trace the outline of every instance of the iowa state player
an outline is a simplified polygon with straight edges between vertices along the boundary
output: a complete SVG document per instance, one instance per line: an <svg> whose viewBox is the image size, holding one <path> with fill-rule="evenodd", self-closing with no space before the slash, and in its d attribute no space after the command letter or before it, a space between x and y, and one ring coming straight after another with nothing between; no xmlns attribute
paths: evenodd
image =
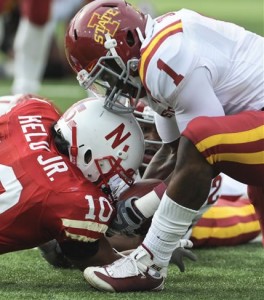
<svg viewBox="0 0 264 300"><path fill-rule="evenodd" d="M143 138L140 128L133 115L124 117L112 118L112 114L103 108L101 99L89 98L79 102L71 107L62 117L50 102L33 96L27 96L8 112L0 117L0 220L0 254L35 247L53 239L58 241L64 255L73 261L81 268L87 264L113 261L116 256L104 236L114 215L114 210L111 202L112 196L108 187L108 180L114 176L119 176L128 184L133 183L133 176L142 161L143 153ZM78 260L82 260L82 264L78 265ZM102 192L102 188L108 193ZM7 102L11 100L9 96Z"/></svg>

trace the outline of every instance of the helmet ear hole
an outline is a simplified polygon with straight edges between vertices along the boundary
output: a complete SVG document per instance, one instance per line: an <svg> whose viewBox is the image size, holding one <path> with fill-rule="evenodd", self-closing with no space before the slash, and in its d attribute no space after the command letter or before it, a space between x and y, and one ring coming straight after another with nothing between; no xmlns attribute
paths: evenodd
<svg viewBox="0 0 264 300"><path fill-rule="evenodd" d="M131 47L135 45L135 40L132 32L129 30L127 33L126 40L128 45Z"/></svg>
<svg viewBox="0 0 264 300"><path fill-rule="evenodd" d="M92 152L89 148L89 150L87 150L84 156L84 160L87 165L92 159Z"/></svg>
<svg viewBox="0 0 264 300"><path fill-rule="evenodd" d="M77 30L75 28L74 33L74 38L76 42L78 38Z"/></svg>

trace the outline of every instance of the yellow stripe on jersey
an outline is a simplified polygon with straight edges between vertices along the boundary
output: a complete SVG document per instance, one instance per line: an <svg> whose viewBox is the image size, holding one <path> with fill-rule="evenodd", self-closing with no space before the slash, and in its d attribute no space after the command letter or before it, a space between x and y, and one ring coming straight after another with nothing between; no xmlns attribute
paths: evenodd
<svg viewBox="0 0 264 300"><path fill-rule="evenodd" d="M174 25L169 26L157 34L149 44L143 52L141 58L140 67L139 72L141 80L142 79L145 72L146 62L146 60L155 46L156 46L161 39L172 31L182 29L182 21L172 24Z"/></svg>
<svg viewBox="0 0 264 300"><path fill-rule="evenodd" d="M260 225L258 220L255 220L257 221L253 221L244 223L237 223L236 225L225 227L205 227L195 226L193 229L192 233L192 237L197 238L195 239L216 238L220 238L224 239L229 238L234 238L241 234L244 234L252 232L259 231L260 229Z"/></svg>
<svg viewBox="0 0 264 300"><path fill-rule="evenodd" d="M258 141L263 134L264 130L264 124L258 127L250 130L240 132L232 133L224 133L213 135L202 140L195 145L197 149L201 152L206 150L211 147L221 144L239 144ZM206 158L209 164L213 164L214 162L221 161L229 161L246 164L264 164L264 151L258 151L260 152L244 153L221 153L213 154Z"/></svg>
<svg viewBox="0 0 264 300"><path fill-rule="evenodd" d="M96 239L89 237L88 237L84 235L70 233L67 231L65 231L66 236L74 240L76 240L82 242L94 242L98 239Z"/></svg>
<svg viewBox="0 0 264 300"><path fill-rule="evenodd" d="M211 155L208 157L206 157L206 161L207 160L209 164L213 164L214 162L223 161L228 161L245 164L251 165L249 164L264 164L264 151L258 151L260 152L248 153L220 153Z"/></svg>
<svg viewBox="0 0 264 300"><path fill-rule="evenodd" d="M108 226L104 224L100 224L95 222L89 221L85 221L66 219L62 219L62 222L65 227L75 228L78 229L82 229L102 233L106 232L106 231L108 228Z"/></svg>
<svg viewBox="0 0 264 300"><path fill-rule="evenodd" d="M248 142L252 142L256 141L260 139L260 136L263 136L264 129L264 125L262 125L258 127L250 130L240 132L232 133L223 133L210 136L206 138L199 142L195 145L197 149L201 152L202 152L211 147L221 144L236 144Z"/></svg>
<svg viewBox="0 0 264 300"><path fill-rule="evenodd" d="M203 214L202 218L207 219L218 219L234 217L234 215L237 216L242 217L246 216L253 215L255 214L255 210L252 204L247 204L249 205L244 205L240 207L235 207L234 205L233 209L230 209L230 206L213 206L209 209ZM235 210L235 215L234 213Z"/></svg>

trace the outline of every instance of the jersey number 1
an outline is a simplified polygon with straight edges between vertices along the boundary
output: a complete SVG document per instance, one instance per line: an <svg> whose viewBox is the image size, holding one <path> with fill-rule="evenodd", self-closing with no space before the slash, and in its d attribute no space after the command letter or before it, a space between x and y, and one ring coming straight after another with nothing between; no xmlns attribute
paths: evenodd
<svg viewBox="0 0 264 300"><path fill-rule="evenodd" d="M183 79L185 77L182 75L177 73L169 66L163 61L160 58L157 62L157 68L158 66L159 70L162 70L170 76L173 80L176 86L178 86Z"/></svg>

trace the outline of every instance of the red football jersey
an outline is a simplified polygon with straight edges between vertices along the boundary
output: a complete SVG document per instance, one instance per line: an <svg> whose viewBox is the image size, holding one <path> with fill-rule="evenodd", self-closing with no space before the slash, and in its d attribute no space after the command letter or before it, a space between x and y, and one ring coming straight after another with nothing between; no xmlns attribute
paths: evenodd
<svg viewBox="0 0 264 300"><path fill-rule="evenodd" d="M93 242L104 235L113 214L113 208L104 194L83 176L80 170L70 162L68 158L57 151L50 134L50 129L53 123L58 120L59 114L51 103L35 99L17 105L8 113L0 118L0 254L34 247L52 239L56 239L60 242L67 239L72 239L85 242Z"/></svg>

